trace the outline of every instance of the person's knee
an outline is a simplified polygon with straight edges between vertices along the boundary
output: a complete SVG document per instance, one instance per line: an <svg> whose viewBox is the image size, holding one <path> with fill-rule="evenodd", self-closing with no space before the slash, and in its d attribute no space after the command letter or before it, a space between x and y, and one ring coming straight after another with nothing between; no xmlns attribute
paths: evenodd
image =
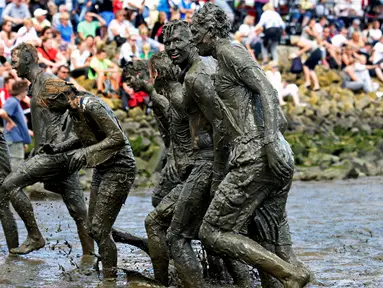
<svg viewBox="0 0 383 288"><path fill-rule="evenodd" d="M152 194L152 205L154 208L158 206L162 200L162 198L158 195L154 194L153 196Z"/></svg>
<svg viewBox="0 0 383 288"><path fill-rule="evenodd" d="M199 238L203 245L204 245L207 247L212 247L212 239L215 233L215 229L208 223L204 221L201 226L199 232Z"/></svg>
<svg viewBox="0 0 383 288"><path fill-rule="evenodd" d="M81 201L77 201L79 202L68 204L67 205L70 216L76 221L74 222L81 222L86 221L87 217L87 209L85 203L82 203Z"/></svg>
<svg viewBox="0 0 383 288"><path fill-rule="evenodd" d="M100 242L102 240L103 232L101 226L102 225L99 225L93 221L91 227L89 227L89 234L95 241Z"/></svg>
<svg viewBox="0 0 383 288"><path fill-rule="evenodd" d="M149 234L148 231L152 231L157 229L154 228L158 225L156 221L155 222L156 215L155 211L151 211L145 219L145 227L148 234Z"/></svg>

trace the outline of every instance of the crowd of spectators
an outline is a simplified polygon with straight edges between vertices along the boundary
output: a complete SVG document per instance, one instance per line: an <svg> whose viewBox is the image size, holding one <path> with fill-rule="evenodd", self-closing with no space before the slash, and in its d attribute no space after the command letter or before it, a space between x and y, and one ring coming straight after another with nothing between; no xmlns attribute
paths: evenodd
<svg viewBox="0 0 383 288"><path fill-rule="evenodd" d="M95 94L105 97L121 97L124 110L137 106L147 107L149 103L146 96L136 92L124 83L122 68L129 62L149 59L153 53L163 50L162 27L167 20L181 19L190 22L193 14L205 2L194 0L19 0L0 1L0 16L1 20L0 43L0 107L6 102L13 81L18 80L10 65L11 49L24 41L37 46L40 65L46 72L55 74L61 79L72 82L79 90L86 90L83 86L85 80L88 90L94 89ZM373 76L383 82L383 42L380 18L383 14L383 5L378 1L356 0L337 0L333 1L315 0L280 1L276 0L209 0L223 8L233 22L232 37L240 45L244 45L253 56L268 71L267 75L279 92L281 105L285 104L284 96L291 95L296 105L307 105L300 101L297 86L292 83L284 83L278 69L278 45L294 45L300 48L290 57L296 73L303 73L306 87L315 90L321 89L315 69L318 64L330 69L342 70L343 87L356 91L361 90L367 92L376 91L380 85L372 80Z"/></svg>

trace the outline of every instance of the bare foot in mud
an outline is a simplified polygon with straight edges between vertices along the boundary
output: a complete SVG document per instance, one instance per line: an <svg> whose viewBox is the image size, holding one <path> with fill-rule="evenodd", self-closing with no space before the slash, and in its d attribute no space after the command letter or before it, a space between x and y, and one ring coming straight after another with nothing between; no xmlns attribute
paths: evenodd
<svg viewBox="0 0 383 288"><path fill-rule="evenodd" d="M299 275L298 278L291 278L285 281L283 281L284 288L300 288L304 287L309 283L311 275L310 271L306 270L308 269L301 268L297 268L297 275Z"/></svg>
<svg viewBox="0 0 383 288"><path fill-rule="evenodd" d="M24 242L22 245L17 248L14 248L10 250L10 253L14 254L23 255L27 254L33 251L38 250L44 247L45 245L45 240L41 237L40 239L36 240L32 239L28 237Z"/></svg>

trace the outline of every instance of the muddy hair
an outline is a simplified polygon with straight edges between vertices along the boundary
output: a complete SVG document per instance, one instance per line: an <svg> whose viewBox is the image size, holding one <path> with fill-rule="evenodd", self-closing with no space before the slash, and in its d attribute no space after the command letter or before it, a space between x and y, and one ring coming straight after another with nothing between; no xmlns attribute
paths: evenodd
<svg viewBox="0 0 383 288"><path fill-rule="evenodd" d="M135 76L140 75L145 76L143 77L139 77L145 79L149 79L149 70L148 63L147 61L139 60L135 60L137 61L128 62L123 68L123 79L126 79L130 77L137 77Z"/></svg>
<svg viewBox="0 0 383 288"><path fill-rule="evenodd" d="M33 64L38 64L38 58L37 49L32 44L26 43L21 43L12 50L12 54L16 53L16 56L21 57L26 53L30 55L32 60Z"/></svg>
<svg viewBox="0 0 383 288"><path fill-rule="evenodd" d="M192 23L196 23L202 26L215 32L216 35L221 38L225 38L229 37L229 32L230 34L232 24L230 20L224 10L212 3L208 2L197 12L193 15L192 19Z"/></svg>
<svg viewBox="0 0 383 288"><path fill-rule="evenodd" d="M158 74L158 78L167 81L178 81L178 79L180 72L180 68L177 66L173 64L173 63L164 50L153 55L152 56L149 61L149 69L152 71L156 71Z"/></svg>
<svg viewBox="0 0 383 288"><path fill-rule="evenodd" d="M192 35L188 22L180 20L171 20L173 21L166 22L163 27L162 29L162 33L165 38L169 37L177 28L185 29L183 30L188 31L190 37L188 38L192 39Z"/></svg>

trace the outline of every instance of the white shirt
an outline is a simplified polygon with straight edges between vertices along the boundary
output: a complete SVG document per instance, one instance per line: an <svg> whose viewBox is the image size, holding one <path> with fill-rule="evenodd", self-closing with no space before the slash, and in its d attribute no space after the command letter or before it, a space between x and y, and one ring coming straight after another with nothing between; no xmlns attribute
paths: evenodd
<svg viewBox="0 0 383 288"><path fill-rule="evenodd" d="M331 39L331 41L334 46L339 48L340 47L346 42L348 41L346 37L344 35L340 34L336 35Z"/></svg>
<svg viewBox="0 0 383 288"><path fill-rule="evenodd" d="M279 71L273 72L269 70L265 72L267 78L274 88L277 90L278 94L280 94L283 88L283 86L281 74Z"/></svg>
<svg viewBox="0 0 383 288"><path fill-rule="evenodd" d="M130 28L130 22L126 20L125 20L121 23L120 23L115 19L113 19L110 23L108 27L108 37L110 41L113 41L115 36L114 35L112 29L116 29L120 36L126 38Z"/></svg>
<svg viewBox="0 0 383 288"><path fill-rule="evenodd" d="M119 61L122 61L120 60L125 59L126 62L132 61L132 57L135 56L133 57L139 58L139 55L137 45L136 47L136 51L134 54L132 51L130 43L126 42L121 47L120 52L120 56Z"/></svg>
<svg viewBox="0 0 383 288"><path fill-rule="evenodd" d="M373 64L376 64L379 60L383 59L383 44L380 42L379 42L375 44L373 48L374 52L373 57Z"/></svg>
<svg viewBox="0 0 383 288"><path fill-rule="evenodd" d="M77 49L73 51L71 55L71 59L75 59L76 63L76 66L83 66L85 65L86 61L90 56L91 54L90 52L86 50L81 54L79 49ZM72 62L70 68L72 70L76 69L76 67L75 68Z"/></svg>
<svg viewBox="0 0 383 288"><path fill-rule="evenodd" d="M316 32L320 35L322 35L324 27L323 29L323 27L320 23L316 23L314 27L315 32Z"/></svg>
<svg viewBox="0 0 383 288"><path fill-rule="evenodd" d="M379 29L370 29L368 33L369 33L369 35L373 40L378 41L382 36L382 31Z"/></svg>
<svg viewBox="0 0 383 288"><path fill-rule="evenodd" d="M268 10L264 12L263 13L258 24L259 25L266 28L267 29L275 27L284 29L285 28L285 24L280 15L280 14L275 11L271 10Z"/></svg>
<svg viewBox="0 0 383 288"><path fill-rule="evenodd" d="M239 28L239 30L238 31L242 33L245 37L247 37L251 31L252 30L254 29L254 26L251 26L246 24L242 24Z"/></svg>
<svg viewBox="0 0 383 288"><path fill-rule="evenodd" d="M28 32L27 30L28 29L24 26L20 28L17 33L17 36L21 36L22 37L18 37L15 44L15 47L21 43L23 43L25 42L39 40L39 38L36 31L34 27L31 27Z"/></svg>

